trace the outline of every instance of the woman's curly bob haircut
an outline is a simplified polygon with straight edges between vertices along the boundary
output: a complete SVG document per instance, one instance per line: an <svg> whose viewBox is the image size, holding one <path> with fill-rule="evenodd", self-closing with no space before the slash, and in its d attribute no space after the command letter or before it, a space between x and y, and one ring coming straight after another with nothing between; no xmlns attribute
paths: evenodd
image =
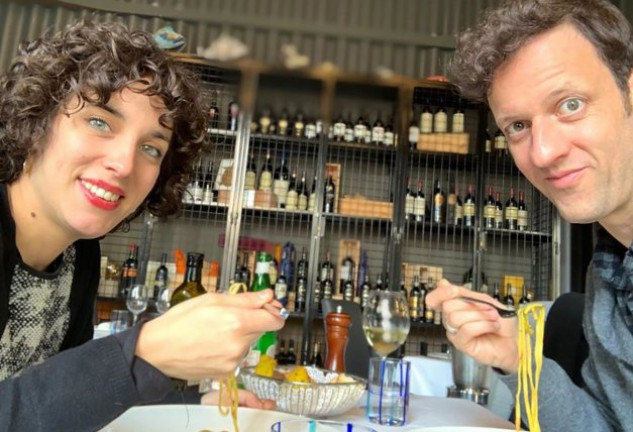
<svg viewBox="0 0 633 432"><path fill-rule="evenodd" d="M459 36L455 55L449 67L449 73L452 81L466 98L478 102L487 103L488 93L497 68L512 57L518 50L536 36L565 23L571 24L592 44L603 61L609 68L623 96L627 110L630 110L628 95L629 91L628 81L633 65L633 37L630 23L614 5L605 0L507 0L501 7L486 12L476 28L467 30Z"/></svg>
<svg viewBox="0 0 633 432"><path fill-rule="evenodd" d="M179 210L182 197L193 168L194 161L201 155L204 140L205 118L197 76L161 51L148 33L129 30L121 23L97 23L90 20L85 20L72 25L53 35L20 45L18 54L7 73L0 78L0 183L12 183L21 175L25 162L41 155L47 143L47 136L52 119L60 113L68 113L68 101L80 101L78 107L73 103L73 110L80 109L86 103L98 105L106 105L112 94L136 84L133 91L162 98L167 109L159 120L162 125L172 130L172 137L168 151L164 157L156 184L143 203L127 220L131 220L145 209L159 217L173 215Z"/></svg>

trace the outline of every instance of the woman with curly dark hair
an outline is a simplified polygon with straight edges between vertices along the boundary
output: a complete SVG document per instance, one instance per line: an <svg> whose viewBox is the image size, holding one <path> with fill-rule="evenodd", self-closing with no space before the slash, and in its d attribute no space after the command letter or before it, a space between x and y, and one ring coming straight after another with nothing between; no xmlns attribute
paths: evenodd
<svg viewBox="0 0 633 432"><path fill-rule="evenodd" d="M172 378L191 379L223 376L230 373L262 332L281 328L283 320L261 308L273 298L271 291L234 296L209 294L180 304L158 318L119 334L92 341L92 312L99 279L99 247L97 239L146 210L159 217L176 213L195 159L199 157L203 144L205 120L196 77L161 51L147 33L128 30L120 24L83 21L56 34L22 46L9 71L0 81L0 430L97 430L134 405L162 399L172 388ZM242 394L244 404L263 406L253 395Z"/></svg>

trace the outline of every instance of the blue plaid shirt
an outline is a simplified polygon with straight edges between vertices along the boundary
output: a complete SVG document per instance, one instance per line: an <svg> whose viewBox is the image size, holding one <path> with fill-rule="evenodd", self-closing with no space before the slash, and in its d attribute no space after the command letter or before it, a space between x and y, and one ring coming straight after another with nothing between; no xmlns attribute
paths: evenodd
<svg viewBox="0 0 633 432"><path fill-rule="evenodd" d="M598 227L596 231L597 237L597 241L593 257L595 272L597 276L606 282L615 292L617 307L623 318L630 332L633 334L633 243L628 249L616 240L602 227Z"/></svg>

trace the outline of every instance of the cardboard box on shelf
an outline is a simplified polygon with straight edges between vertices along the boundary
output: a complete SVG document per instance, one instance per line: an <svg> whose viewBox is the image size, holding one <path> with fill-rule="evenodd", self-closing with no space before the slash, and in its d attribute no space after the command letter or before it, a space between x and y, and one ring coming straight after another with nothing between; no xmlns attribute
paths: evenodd
<svg viewBox="0 0 633 432"><path fill-rule="evenodd" d="M354 197L345 196L339 199L339 213L343 215L372 218L391 219L393 212L393 203L389 202L377 201L369 200L363 197L354 196Z"/></svg>
<svg viewBox="0 0 633 432"><path fill-rule="evenodd" d="M417 145L417 150L448 153L465 154L469 153L469 133L428 133L426 134L420 134Z"/></svg>

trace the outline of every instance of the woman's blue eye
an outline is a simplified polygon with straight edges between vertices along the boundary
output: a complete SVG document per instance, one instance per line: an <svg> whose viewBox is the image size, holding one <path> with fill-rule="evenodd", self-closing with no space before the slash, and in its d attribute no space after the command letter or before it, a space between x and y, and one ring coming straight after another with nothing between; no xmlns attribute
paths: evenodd
<svg viewBox="0 0 633 432"><path fill-rule="evenodd" d="M102 131L110 131L110 127L107 122L100 118L96 117L91 117L88 121L91 126Z"/></svg>
<svg viewBox="0 0 633 432"><path fill-rule="evenodd" d="M584 104L584 103L581 99L577 98L572 98L564 101L561 105L561 112L564 114L570 114L576 112L582 108Z"/></svg>
<svg viewBox="0 0 633 432"><path fill-rule="evenodd" d="M162 156L162 151L155 147L150 145L142 145L142 150L146 153L155 158L161 158Z"/></svg>

